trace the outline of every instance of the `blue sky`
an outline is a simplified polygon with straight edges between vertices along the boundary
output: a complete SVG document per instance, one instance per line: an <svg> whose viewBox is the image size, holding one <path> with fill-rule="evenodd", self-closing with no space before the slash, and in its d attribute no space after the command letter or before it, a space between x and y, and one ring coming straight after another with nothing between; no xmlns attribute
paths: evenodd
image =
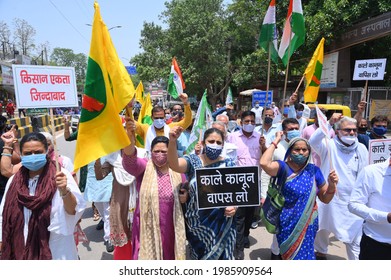
<svg viewBox="0 0 391 280"><path fill-rule="evenodd" d="M12 32L14 28L13 25L13 19L18 18L26 20L36 31L35 42L36 45L48 41L52 50L57 47L72 49L76 53L83 53L88 55L90 46L91 31L91 27L85 24L92 24L94 12L93 4L95 0L0 0L0 20L7 23ZM108 28L119 25L123 27L110 30L112 39L118 54L118 55L126 66L130 58L140 52L139 45L140 34L144 21L149 22L154 22L159 25L163 25L158 17L165 9L164 4L165 0L98 0L102 17Z"/></svg>

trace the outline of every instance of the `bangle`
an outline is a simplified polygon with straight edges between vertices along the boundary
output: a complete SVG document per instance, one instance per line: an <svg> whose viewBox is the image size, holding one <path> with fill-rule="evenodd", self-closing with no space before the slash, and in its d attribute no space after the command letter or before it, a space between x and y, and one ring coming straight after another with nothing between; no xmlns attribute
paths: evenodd
<svg viewBox="0 0 391 280"><path fill-rule="evenodd" d="M68 186L66 189L66 193L65 194L61 194L61 193L60 191L60 196L61 198L65 198L71 191L71 190Z"/></svg>
<svg viewBox="0 0 391 280"><path fill-rule="evenodd" d="M2 148L5 149L13 150L13 147L5 146Z"/></svg>
<svg viewBox="0 0 391 280"><path fill-rule="evenodd" d="M1 153L1 156L5 156L12 157L12 154L8 153Z"/></svg>
<svg viewBox="0 0 391 280"><path fill-rule="evenodd" d="M276 149L277 149L277 145L274 141L270 143L273 144Z"/></svg>

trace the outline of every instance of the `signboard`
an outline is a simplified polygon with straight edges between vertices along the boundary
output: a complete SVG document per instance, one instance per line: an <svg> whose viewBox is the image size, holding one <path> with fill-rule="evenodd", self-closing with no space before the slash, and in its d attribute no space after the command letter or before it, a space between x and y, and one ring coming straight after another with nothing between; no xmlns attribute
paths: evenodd
<svg viewBox="0 0 391 280"><path fill-rule="evenodd" d="M369 140L369 150L368 148L369 156L369 164L373 164L383 162L387 160L390 157L391 153L391 139L372 139L374 140Z"/></svg>
<svg viewBox="0 0 391 280"><path fill-rule="evenodd" d="M260 191L258 173L258 166L250 166L246 167L204 168L196 169L195 173L197 182L197 193L198 209L223 208L229 206L256 206L260 204Z"/></svg>
<svg viewBox="0 0 391 280"><path fill-rule="evenodd" d="M33 109L27 109L26 112L27 116L43 115L47 115L48 113L48 109L44 108L35 108Z"/></svg>
<svg viewBox="0 0 391 280"><path fill-rule="evenodd" d="M259 101L259 105L262 107L266 106L265 105L266 97L266 91L253 91L252 96L252 107L254 107L256 101ZM273 98L273 91L271 90L269 90L267 100L266 107L271 107L271 105Z"/></svg>
<svg viewBox="0 0 391 280"><path fill-rule="evenodd" d="M12 73L12 69L10 66L2 65L1 65L0 64L2 73L1 74L2 80L1 84L6 85L12 85L14 84L13 79Z"/></svg>
<svg viewBox="0 0 391 280"><path fill-rule="evenodd" d="M383 80L384 78L385 69L386 63L386 59L384 58L382 59L358 60L355 61L355 66L354 71L353 80Z"/></svg>
<svg viewBox="0 0 391 280"><path fill-rule="evenodd" d="M12 65L15 89L16 104L18 108L45 108L68 107L78 107L78 99L76 86L75 71L73 67L40 66L26 65L16 65Z"/></svg>
<svg viewBox="0 0 391 280"><path fill-rule="evenodd" d="M127 66L125 67L128 73L128 74L132 75L136 75L137 73L136 66Z"/></svg>
<svg viewBox="0 0 391 280"><path fill-rule="evenodd" d="M337 82L338 64L339 52L335 52L335 53L328 54L324 56L322 72L321 77L321 81L320 88L333 88L337 87Z"/></svg>

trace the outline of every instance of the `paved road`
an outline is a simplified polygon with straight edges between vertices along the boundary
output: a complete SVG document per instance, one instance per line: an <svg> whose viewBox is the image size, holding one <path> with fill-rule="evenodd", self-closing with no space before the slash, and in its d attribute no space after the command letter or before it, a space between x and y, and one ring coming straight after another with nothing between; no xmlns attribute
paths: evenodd
<svg viewBox="0 0 391 280"><path fill-rule="evenodd" d="M79 255L81 260L111 260L113 257L112 253L107 253L103 241L103 230L96 230L97 221L93 221L93 213L90 202L87 208L83 215L81 226L89 240L89 244L78 244ZM264 227L260 225L257 229L251 230L250 237L250 248L245 249L245 260L255 260L259 259L268 260L270 259L270 246L272 239L272 235L268 233ZM330 240L331 244L329 247L329 254L328 259L335 260L347 259L345 245L337 240L332 236ZM74 142L66 142L62 136L62 132L57 132L57 145L60 153L73 159L76 143Z"/></svg>

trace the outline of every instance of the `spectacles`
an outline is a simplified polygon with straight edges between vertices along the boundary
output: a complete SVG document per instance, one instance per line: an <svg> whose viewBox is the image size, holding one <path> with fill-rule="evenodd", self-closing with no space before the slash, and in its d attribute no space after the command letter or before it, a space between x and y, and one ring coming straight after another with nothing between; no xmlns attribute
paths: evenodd
<svg viewBox="0 0 391 280"><path fill-rule="evenodd" d="M343 131L349 133L352 131L355 132L357 132L357 129L355 128L343 128L345 129L340 129Z"/></svg>

